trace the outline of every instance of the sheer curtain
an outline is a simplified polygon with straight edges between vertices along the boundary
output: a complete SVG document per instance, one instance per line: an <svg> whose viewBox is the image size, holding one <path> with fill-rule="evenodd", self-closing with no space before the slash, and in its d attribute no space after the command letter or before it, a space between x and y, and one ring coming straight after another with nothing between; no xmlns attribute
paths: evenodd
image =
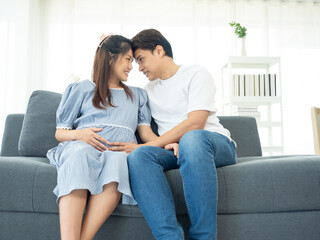
<svg viewBox="0 0 320 240"><path fill-rule="evenodd" d="M161 31L172 44L176 64L185 64L196 63L205 66L212 74L215 79L218 91L216 98L218 108L221 109L221 68L226 62L227 56L240 54L240 46L228 23L234 20L247 27L246 47L248 56L280 56L281 60L284 127L284 154L314 154L310 110L312 106L320 106L319 92L320 86L320 1L296 1L192 0L115 0L1 0L0 17L0 135L2 136L6 114L25 112L28 99L32 91L39 89L62 92L74 75L83 78L90 78L94 53L101 33L110 33L121 34L129 38L145 28L155 28ZM148 80L140 73L136 65L130 75L128 84L143 87Z"/></svg>

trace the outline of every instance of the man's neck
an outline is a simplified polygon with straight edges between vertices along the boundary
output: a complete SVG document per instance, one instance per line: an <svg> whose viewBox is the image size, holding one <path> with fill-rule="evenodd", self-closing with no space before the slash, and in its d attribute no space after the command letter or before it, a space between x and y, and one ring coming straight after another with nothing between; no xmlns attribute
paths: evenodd
<svg viewBox="0 0 320 240"><path fill-rule="evenodd" d="M162 72L160 75L160 79L162 80L166 80L170 78L175 75L180 67L181 66L179 66L173 62L172 58L169 58L165 60L162 66L163 71Z"/></svg>

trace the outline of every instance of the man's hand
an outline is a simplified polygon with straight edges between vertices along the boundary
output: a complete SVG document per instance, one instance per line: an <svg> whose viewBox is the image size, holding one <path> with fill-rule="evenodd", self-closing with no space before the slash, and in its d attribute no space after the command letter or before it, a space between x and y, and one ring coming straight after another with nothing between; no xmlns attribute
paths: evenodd
<svg viewBox="0 0 320 240"><path fill-rule="evenodd" d="M115 151L126 152L128 154L132 152L135 149L144 145L145 144L137 144L133 142L134 143L118 142L110 142L107 144L113 147L109 147L108 150Z"/></svg>
<svg viewBox="0 0 320 240"><path fill-rule="evenodd" d="M178 158L179 154L179 144L175 143L170 143L172 144L167 144L164 148L168 150L172 150L174 151L174 155Z"/></svg>

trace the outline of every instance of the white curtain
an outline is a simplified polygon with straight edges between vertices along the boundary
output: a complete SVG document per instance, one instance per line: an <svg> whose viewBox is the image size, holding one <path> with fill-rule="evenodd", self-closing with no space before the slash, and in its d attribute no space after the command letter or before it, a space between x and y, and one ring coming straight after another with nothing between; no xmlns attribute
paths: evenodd
<svg viewBox="0 0 320 240"><path fill-rule="evenodd" d="M320 1L293 1L195 0L68 0L0 0L0 136L2 136L5 117L11 113L25 113L28 99L32 91L40 89L62 92L74 75L84 78L90 78L94 53L101 33L110 33L120 34L130 38L145 28L155 28L161 31L172 44L176 64L198 63L209 69L216 81L218 92L216 97L218 108L221 109L221 68L226 62L227 56L240 54L240 46L228 22L238 21L247 28L246 48L248 56L280 56L281 60L284 131L284 154L314 154L310 110L312 106L320 106L319 90L320 86ZM129 78L128 84L143 87L148 80L135 67Z"/></svg>

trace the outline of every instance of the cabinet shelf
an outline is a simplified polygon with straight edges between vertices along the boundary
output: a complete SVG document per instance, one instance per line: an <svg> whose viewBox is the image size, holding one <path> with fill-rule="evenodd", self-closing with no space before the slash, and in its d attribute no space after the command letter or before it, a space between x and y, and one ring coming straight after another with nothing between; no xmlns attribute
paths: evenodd
<svg viewBox="0 0 320 240"><path fill-rule="evenodd" d="M258 127L265 128L280 127L282 127L282 122L278 121L277 122L275 121L276 122L264 121L257 121L257 123Z"/></svg>
<svg viewBox="0 0 320 240"><path fill-rule="evenodd" d="M281 101L281 97L267 97L251 96L241 97L237 96L233 96L228 99L230 100L224 100L224 103L230 103L234 105L244 105L248 106L248 105L252 106L265 105L273 104L277 103Z"/></svg>
<svg viewBox="0 0 320 240"><path fill-rule="evenodd" d="M262 151L267 152L281 152L282 154L283 150L283 147L281 146L262 146Z"/></svg>
<svg viewBox="0 0 320 240"><path fill-rule="evenodd" d="M232 64L232 68L260 68L264 69L271 66L276 64L280 62L280 57L252 57L234 56L230 56L228 60ZM223 68L228 68L229 66L228 62L227 64L224 65Z"/></svg>
<svg viewBox="0 0 320 240"><path fill-rule="evenodd" d="M256 118L260 134L260 137L267 146L262 146L263 154L272 155L275 153L283 153L283 131L282 108L280 57L253 57L229 56L226 64L222 66L222 113L228 115L234 115L251 116ZM265 111L265 115L264 121L260 121L261 111ZM277 121L272 121L272 116L277 110ZM258 96L263 92L267 92L272 96ZM280 128L280 145L279 142L279 137L273 133L279 133ZM277 141L277 145L273 143ZM271 106L276 105L276 107Z"/></svg>

